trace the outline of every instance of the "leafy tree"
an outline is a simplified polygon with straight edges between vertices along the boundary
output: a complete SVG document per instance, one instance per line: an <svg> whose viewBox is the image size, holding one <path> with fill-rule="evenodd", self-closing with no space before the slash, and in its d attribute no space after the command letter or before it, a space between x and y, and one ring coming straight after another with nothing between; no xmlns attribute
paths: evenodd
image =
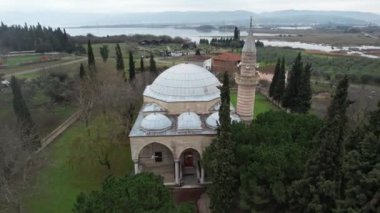
<svg viewBox="0 0 380 213"><path fill-rule="evenodd" d="M250 126L239 124L232 124L232 140L237 142L237 151L240 179L240 205L242 209L260 212L277 212L284 211L287 207L290 197L288 193L288 189L292 182L302 177L304 170L304 163L313 151L316 145L310 141L314 136L316 131L321 128L323 122L314 115L291 114L281 111L277 112L271 111L259 115Z"/></svg>
<svg viewBox="0 0 380 213"><path fill-rule="evenodd" d="M33 80L33 83L38 87L43 90L44 94L46 94L50 98L53 103L60 103L69 101L73 96L73 90L71 87L72 79L64 72L51 72L49 73L41 76Z"/></svg>
<svg viewBox="0 0 380 213"><path fill-rule="evenodd" d="M311 73L312 68L310 63L308 63L304 68L302 73L301 74L299 83L298 96L298 101L297 106L295 111L301 113L307 113L311 106L311 103L312 93L310 81Z"/></svg>
<svg viewBox="0 0 380 213"><path fill-rule="evenodd" d="M277 79L276 83L276 87L274 88L273 99L277 101L277 102L281 102L284 93L285 87L285 72L286 74L285 65L285 61L284 56L281 61L280 71L279 72L277 77L275 78Z"/></svg>
<svg viewBox="0 0 380 213"><path fill-rule="evenodd" d="M223 82L223 86L220 87L221 93L221 106L219 111L220 125L218 128L218 134L216 139L210 146L206 148L203 158L205 167L208 172L209 177L213 184L208 187L208 193L210 196L211 208L213 212L231 212L235 206L238 184L238 175L236 165L236 157L234 151L234 144L231 138L230 121L231 123L230 114L230 105L229 82L228 74L224 72Z"/></svg>
<svg viewBox="0 0 380 213"><path fill-rule="evenodd" d="M79 73L80 79L84 79L85 75L86 77L86 72L84 67L82 63L80 65L80 72Z"/></svg>
<svg viewBox="0 0 380 213"><path fill-rule="evenodd" d="M115 50L116 52L116 69L121 72L122 72L124 76L125 75L124 70L124 62L122 52L119 44L116 44Z"/></svg>
<svg viewBox="0 0 380 213"><path fill-rule="evenodd" d="M157 75L157 71L156 62L155 62L153 54L151 54L150 57L150 66L149 68L150 72L151 72Z"/></svg>
<svg viewBox="0 0 380 213"><path fill-rule="evenodd" d="M139 212L160 212L164 213L171 212L188 212L188 206L184 207L179 207L177 211L168 189L163 184L162 177L149 173L143 173L133 176L125 176L118 179L111 177L107 178L103 183L101 191L94 191L88 194L81 193L78 197L73 207L73 212L77 213L96 212L132 212L130 213Z"/></svg>
<svg viewBox="0 0 380 213"><path fill-rule="evenodd" d="M100 53L104 63L105 62L107 61L109 56L109 52L108 45L102 45L104 46L100 47Z"/></svg>
<svg viewBox="0 0 380 213"><path fill-rule="evenodd" d="M30 112L23 97L18 81L13 75L11 78L11 82L10 82L13 95L13 108L16 115L18 125L20 129L21 137L24 144L24 149L26 149L32 151L38 149L40 145L40 141L39 141L37 133L36 134L35 124L32 119Z"/></svg>
<svg viewBox="0 0 380 213"><path fill-rule="evenodd" d="M368 124L362 124L358 126L356 130L351 133L346 148L347 153L344 158L344 173L343 190L342 188L343 195L338 207L338 212L379 212L380 208L380 139L380 104L379 102L378 109L370 114L369 120Z"/></svg>
<svg viewBox="0 0 380 213"><path fill-rule="evenodd" d="M92 47L91 42L92 41L88 40L88 47L87 51L88 55L88 65L90 68L94 68L95 66L95 58L94 56Z"/></svg>
<svg viewBox="0 0 380 213"><path fill-rule="evenodd" d="M301 56L301 53L299 53L294 62L291 70L289 71L288 76L287 84L285 88L284 94L282 102L283 107L287 108L294 112L297 106L298 101L298 94L299 90L298 86L300 81L300 76L302 72L303 68L303 64Z"/></svg>
<svg viewBox="0 0 380 213"><path fill-rule="evenodd" d="M140 69L143 73L145 71L144 62L144 57L141 57L140 60Z"/></svg>
<svg viewBox="0 0 380 213"><path fill-rule="evenodd" d="M328 109L327 118L325 126L320 130L315 139L320 144L318 150L311 156L306 165L306 169L303 178L293 183L291 191L292 197L291 202L292 210L298 212L332 212L337 206L336 202L339 198L341 190L342 168L343 148L343 144L345 133L347 119L346 114L346 110L350 103L347 98L348 78L346 77L340 81L331 104Z"/></svg>
<svg viewBox="0 0 380 213"><path fill-rule="evenodd" d="M278 80L280 72L281 72L281 66L280 68L281 64L279 63L281 63L280 59L278 59L275 67L274 73L271 84L270 83L269 94L270 97L274 97L275 92L277 85Z"/></svg>
<svg viewBox="0 0 380 213"><path fill-rule="evenodd" d="M133 58L133 54L130 50L129 55L129 80L131 80L132 81L135 77L135 63Z"/></svg>

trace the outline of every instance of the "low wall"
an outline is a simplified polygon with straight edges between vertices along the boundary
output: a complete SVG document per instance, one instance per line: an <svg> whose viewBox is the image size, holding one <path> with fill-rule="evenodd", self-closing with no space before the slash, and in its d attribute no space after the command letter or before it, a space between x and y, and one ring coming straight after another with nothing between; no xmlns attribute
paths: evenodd
<svg viewBox="0 0 380 213"><path fill-rule="evenodd" d="M80 116L80 111L78 111L73 114L66 120L48 135L42 139L41 140L41 147L35 152L38 153L48 146L51 143L60 135L69 127L75 122L77 121Z"/></svg>

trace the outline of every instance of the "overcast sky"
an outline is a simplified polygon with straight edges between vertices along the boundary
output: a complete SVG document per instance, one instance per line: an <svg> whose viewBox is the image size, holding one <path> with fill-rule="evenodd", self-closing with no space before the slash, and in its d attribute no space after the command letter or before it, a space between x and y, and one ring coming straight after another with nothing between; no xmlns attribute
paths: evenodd
<svg viewBox="0 0 380 213"><path fill-rule="evenodd" d="M191 11L240 10L247 10L255 12L261 12L292 9L303 10L332 10L359 11L380 13L380 0L0 0L0 20L1 18L1 12L56 12L79 13L83 12L102 13L150 12L171 11Z"/></svg>

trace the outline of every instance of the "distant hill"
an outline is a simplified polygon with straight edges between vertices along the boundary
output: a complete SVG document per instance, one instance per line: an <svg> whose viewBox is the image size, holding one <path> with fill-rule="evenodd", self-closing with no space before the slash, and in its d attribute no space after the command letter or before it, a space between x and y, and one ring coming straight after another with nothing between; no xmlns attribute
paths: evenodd
<svg viewBox="0 0 380 213"><path fill-rule="evenodd" d="M2 14L3 19L1 21L11 24L15 23L22 24L25 22L33 24L39 22L44 25L59 26L67 27L68 26L86 26L109 25L142 24L168 24L207 25L214 24L218 25L241 24L248 25L249 16L253 16L254 20L256 24L291 25L301 25L324 24L331 23L335 24L356 25L364 25L371 24L378 25L380 22L380 15L375 13L342 11L320 11L290 10L260 13L255 13L248 11L241 10L239 11L224 11L206 12L194 11L182 12L178 11L166 12L132 13L120 14L81 14L53 13L33 14L33 12L21 14L17 13Z"/></svg>
<svg viewBox="0 0 380 213"><path fill-rule="evenodd" d="M231 11L209 12L198 12L194 11L184 12L171 12L149 13L133 13L116 16L110 16L102 20L108 23L127 24L221 24L225 25L232 24L247 24L250 16L252 16L256 24L290 25L296 25L327 24L327 23L351 25L357 25L376 24L380 23L380 15L378 14L362 12L328 11L313 11L288 10L284 11L280 11L261 13L255 13L247 11ZM103 21L98 19L98 23Z"/></svg>

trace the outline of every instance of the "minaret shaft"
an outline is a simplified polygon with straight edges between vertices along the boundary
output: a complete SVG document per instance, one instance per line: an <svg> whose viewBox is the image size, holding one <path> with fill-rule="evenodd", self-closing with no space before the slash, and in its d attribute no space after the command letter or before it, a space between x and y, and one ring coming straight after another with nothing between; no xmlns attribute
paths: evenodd
<svg viewBox="0 0 380 213"><path fill-rule="evenodd" d="M249 32L242 51L242 59L241 64L240 73L236 73L235 80L238 86L237 103L237 113L244 122L249 123L253 120L254 112L254 105L256 88L258 81L258 77L256 73L256 52L255 41L252 34L252 18Z"/></svg>

